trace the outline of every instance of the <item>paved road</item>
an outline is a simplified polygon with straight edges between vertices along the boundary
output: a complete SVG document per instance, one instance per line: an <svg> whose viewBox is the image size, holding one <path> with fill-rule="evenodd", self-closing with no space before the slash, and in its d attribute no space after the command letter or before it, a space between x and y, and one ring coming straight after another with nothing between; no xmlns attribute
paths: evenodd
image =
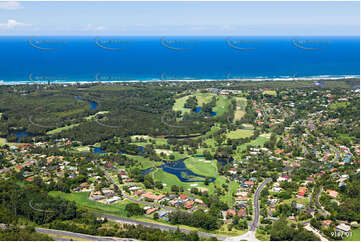
<svg viewBox="0 0 361 242"><path fill-rule="evenodd" d="M230 237L225 240L227 242L231 242L248 241L261 241L257 239L255 235L255 231L248 231L248 232L240 236L234 237Z"/></svg>
<svg viewBox="0 0 361 242"><path fill-rule="evenodd" d="M334 162L338 162L340 159L340 152L333 146L329 144L330 148L333 150L336 155L333 161Z"/></svg>
<svg viewBox="0 0 361 242"><path fill-rule="evenodd" d="M320 238L321 241L328 241L328 239L322 236L319 232L319 231L310 226L310 225L308 222L304 228L309 231L314 232L312 233L316 234L316 236Z"/></svg>
<svg viewBox="0 0 361 242"><path fill-rule="evenodd" d="M120 238L112 237L108 237L96 236L78 233L71 232L59 230L50 229L40 228L35 228L36 232L45 233L57 240L68 240L70 239L66 239L56 236L67 236L76 238L84 240L95 241L99 241L120 240L127 241L131 240L134 241L134 239Z"/></svg>
<svg viewBox="0 0 361 242"><path fill-rule="evenodd" d="M255 231L258 225L259 219L259 197L261 192L265 186L268 182L272 181L271 177L264 180L264 181L257 189L254 196L254 219L251 225L251 227L250 231Z"/></svg>
<svg viewBox="0 0 361 242"><path fill-rule="evenodd" d="M265 109L264 111L264 109L263 104L261 101L260 106L262 110L263 115L264 117L263 118L265 124L267 120Z"/></svg>
<svg viewBox="0 0 361 242"><path fill-rule="evenodd" d="M72 237L78 239L92 241L109 241L116 240L120 241L121 240L126 241L130 241L130 240L134 241L134 239L123 238L113 237L96 236L85 234L71 232L67 231L42 228L37 227L39 228L35 228L36 232L48 234L47 235L58 241L68 241L71 239L59 237L62 236ZM5 229L7 226L4 224L0 224L0 229ZM23 227L25 226L21 226L19 227Z"/></svg>
<svg viewBox="0 0 361 242"><path fill-rule="evenodd" d="M321 213L323 216L329 216L330 214L329 212L325 210L323 206L321 205L319 201L319 197L323 189L323 186L321 186L321 187L316 195L316 202L319 207L320 207Z"/></svg>
<svg viewBox="0 0 361 242"><path fill-rule="evenodd" d="M265 186L268 182L272 181L272 179L270 178L268 178L263 181L263 182L257 189L255 193L254 200L254 204L253 202L254 208L254 219L250 226L251 226L250 230L246 233L240 236L233 237L229 237L225 239L225 241L230 242L238 242L242 240L249 241L261 241L257 239L255 235L255 231L258 225L259 217L259 197L261 192Z"/></svg>
<svg viewBox="0 0 361 242"><path fill-rule="evenodd" d="M114 216L110 215L103 214L99 216L113 221L127 224L138 225L142 225L142 226L165 230L177 231L178 229L182 232L186 233L190 233L191 231L187 229L180 228L171 226L169 225L159 224L148 222L140 221L132 219ZM225 236L208 233L202 232L199 231L198 234L200 237L211 238L211 237L215 237L219 240L224 240L228 238Z"/></svg>

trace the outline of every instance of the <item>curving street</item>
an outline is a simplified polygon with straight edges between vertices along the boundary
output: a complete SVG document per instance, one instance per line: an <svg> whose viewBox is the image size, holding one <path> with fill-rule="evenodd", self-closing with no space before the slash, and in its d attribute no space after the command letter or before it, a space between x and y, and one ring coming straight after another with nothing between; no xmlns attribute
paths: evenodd
<svg viewBox="0 0 361 242"><path fill-rule="evenodd" d="M69 241L70 239L59 237L57 236L63 236L76 238L81 240L96 241L108 241L112 240L125 241L131 241L129 240L136 241L133 239L124 238L108 237L96 236L78 233L71 232L59 230L40 228L35 228L36 232L43 233L44 233L48 235L58 241L60 240Z"/></svg>
<svg viewBox="0 0 361 242"><path fill-rule="evenodd" d="M251 227L250 231L255 231L258 225L259 219L259 197L261 192L265 186L268 182L272 181L271 177L264 180L264 181L257 189L254 196L254 219L251 225Z"/></svg>
<svg viewBox="0 0 361 242"><path fill-rule="evenodd" d="M189 233L192 231L187 229L175 227L168 225L154 223L141 221L136 220L128 218L119 217L111 215L103 214L99 217L106 218L112 221L122 223L134 225L141 225L147 227L155 228L163 230L167 230L176 231L178 230L185 233ZM215 237L219 240L224 240L228 237L225 236L208 233L198 231L198 235L201 237L210 238Z"/></svg>
<svg viewBox="0 0 361 242"><path fill-rule="evenodd" d="M253 205L254 205L254 218L251 224L251 226L250 230L246 233L240 236L233 237L229 237L224 241L239 241L243 240L250 241L261 241L257 239L255 235L255 231L258 225L259 217L259 197L261 192L265 186L268 182L272 181L272 179L270 178L268 178L263 181L263 182L257 189L255 193Z"/></svg>

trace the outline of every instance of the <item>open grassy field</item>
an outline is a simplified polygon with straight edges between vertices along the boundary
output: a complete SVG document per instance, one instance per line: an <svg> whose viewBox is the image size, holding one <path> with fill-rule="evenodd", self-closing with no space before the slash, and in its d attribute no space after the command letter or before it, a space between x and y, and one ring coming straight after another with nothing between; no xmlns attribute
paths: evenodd
<svg viewBox="0 0 361 242"><path fill-rule="evenodd" d="M185 96L177 99L176 100L174 104L173 109L175 111L181 111L182 113L183 114L190 111L190 109L186 108L184 108L184 105L187 99L193 95L187 95L189 96Z"/></svg>
<svg viewBox="0 0 361 242"><path fill-rule="evenodd" d="M183 114L190 111L190 109L186 108L184 108L184 105L187 99L192 96L197 96L198 106L202 106L205 102L206 103L210 102L213 96L215 96L215 94L211 93L196 93L193 95L189 95L176 99L176 101L173 107L173 110L176 111L181 111L182 113Z"/></svg>
<svg viewBox="0 0 361 242"><path fill-rule="evenodd" d="M130 203L129 201L125 200L118 203L110 204L109 205L105 204L104 204L90 200L88 200L89 192L67 193L65 193L57 191L51 191L48 195L55 197L59 197L66 200L73 201L79 206L89 208L97 211L101 211L119 216L126 216L125 208L126 204Z"/></svg>
<svg viewBox="0 0 361 242"><path fill-rule="evenodd" d="M53 130L48 131L46 134L50 135L58 133L62 132L61 131L70 129L79 125L80 124L73 124L71 125L57 128Z"/></svg>
<svg viewBox="0 0 361 242"><path fill-rule="evenodd" d="M276 96L277 94L275 90L267 90L263 91L264 96L265 95L269 95Z"/></svg>
<svg viewBox="0 0 361 242"><path fill-rule="evenodd" d="M14 143L8 142L7 143L6 138L0 138L0 146L8 145L9 146L14 146L22 144L25 144L23 143Z"/></svg>
<svg viewBox="0 0 361 242"><path fill-rule="evenodd" d="M153 163L156 167L157 166L162 164L162 162L158 162L152 161L148 158L142 157L143 156L138 156L126 154L127 157L134 159L138 161L139 161L139 168L142 169L147 169L153 167Z"/></svg>
<svg viewBox="0 0 361 242"><path fill-rule="evenodd" d="M219 176L217 173L217 161L215 160L210 161L206 160L203 158L195 158L193 157L186 160L185 159L185 164L187 167L189 169L195 173L201 175L206 176L215 177L215 178Z"/></svg>
<svg viewBox="0 0 361 242"><path fill-rule="evenodd" d="M242 119L242 118L245 114L245 111L241 110L236 110L234 114L234 121L238 121Z"/></svg>
<svg viewBox="0 0 361 242"><path fill-rule="evenodd" d="M186 160L185 159L185 163L188 169L189 169L195 173L200 175L213 177L217 179L213 182L218 186L222 186L221 185L226 183L227 181L225 177L219 175L217 171L217 162L216 160L208 161L203 159L205 158L190 158ZM204 187L209 189L210 192L213 192L213 184L209 186L204 186Z"/></svg>
<svg viewBox="0 0 361 242"><path fill-rule="evenodd" d="M181 182L178 177L172 174L166 172L159 168L154 171L154 179L160 181L164 184L167 184L167 186L163 188L167 191L170 191L172 185L180 186L184 188L185 191L189 191L193 187L197 187L203 189L208 189L209 193L213 193L215 188L213 183L206 185L202 182ZM188 169L192 170L195 173L201 175L214 177L216 178L215 183L217 186L221 186L222 184L226 183L226 178L223 177L216 174L216 169L214 165L216 161L213 161L213 165L210 163L204 163L206 164L199 163L194 160L189 159L185 161L185 163ZM202 168L206 168L209 173L202 171Z"/></svg>
<svg viewBox="0 0 361 242"><path fill-rule="evenodd" d="M141 136L137 135L139 136L132 136L131 138L133 143L139 145L145 146L149 144L152 144L152 142L155 142L156 145L166 145L167 143L167 139L163 138L158 138L147 136ZM136 137L144 137L145 141L145 142L138 141L137 142Z"/></svg>
<svg viewBox="0 0 361 242"><path fill-rule="evenodd" d="M90 148L87 146L77 146L79 147L75 147L74 150L81 152L90 152Z"/></svg>
<svg viewBox="0 0 361 242"><path fill-rule="evenodd" d="M231 231L228 230L228 224L223 224L217 232L219 234L221 234L229 236L239 236L244 234L249 231L247 230L238 230L234 228L233 227Z"/></svg>
<svg viewBox="0 0 361 242"><path fill-rule="evenodd" d="M329 105L329 107L330 109L335 110L338 108L345 108L348 104L349 106L349 102L336 102Z"/></svg>
<svg viewBox="0 0 361 242"><path fill-rule="evenodd" d="M238 130L231 131L227 133L226 137L230 139L235 139L246 138L252 136L254 132L252 131L254 130L244 129L236 129Z"/></svg>
<svg viewBox="0 0 361 242"><path fill-rule="evenodd" d="M264 143L270 139L270 136L267 134L260 134L256 139L249 142L245 144L243 144L237 147L237 151L235 159L241 159L241 155L237 152L240 152L246 149L248 145L254 146L258 147L257 146L263 147Z"/></svg>
<svg viewBox="0 0 361 242"><path fill-rule="evenodd" d="M167 192L171 191L171 187L172 185L181 186L186 190L186 189L190 188L189 184L181 182L175 175L165 172L161 169L159 169L159 168L152 172L154 172L154 179L157 181L161 181L162 183L167 185L164 188L164 190L169 191Z"/></svg>
<svg viewBox="0 0 361 242"><path fill-rule="evenodd" d="M342 240L347 241L360 241L360 228L356 228L352 230L352 236L348 237L346 237Z"/></svg>
<svg viewBox="0 0 361 242"><path fill-rule="evenodd" d="M296 203L305 205L305 206L309 205L309 198L305 197L306 198L293 198L282 201L280 204L286 204L291 205L292 201L295 200L296 202Z"/></svg>
<svg viewBox="0 0 361 242"><path fill-rule="evenodd" d="M241 119L245 114L245 110L247 103L247 99L243 97L237 97L233 98L236 100L236 108L234 116L234 121L237 121Z"/></svg>
<svg viewBox="0 0 361 242"><path fill-rule="evenodd" d="M227 99L229 98L226 96L218 96L217 99L216 106L213 108L213 112L216 112L216 117L221 116L229 109L229 105L231 104L231 99Z"/></svg>

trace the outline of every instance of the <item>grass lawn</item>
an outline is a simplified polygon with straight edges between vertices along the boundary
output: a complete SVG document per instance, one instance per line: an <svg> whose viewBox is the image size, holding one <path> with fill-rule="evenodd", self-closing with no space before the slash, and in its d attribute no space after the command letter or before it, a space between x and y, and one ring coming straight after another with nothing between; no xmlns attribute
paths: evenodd
<svg viewBox="0 0 361 242"><path fill-rule="evenodd" d="M207 186L202 182L181 182L178 178L178 177L172 174L166 172L161 169L157 169L154 173L154 179L157 181L161 181L162 183L167 185L162 189L165 191L171 192L171 185L175 185L179 187L183 187L185 192L189 192L191 188L195 187L198 188L203 189L207 189L210 194L212 194L213 193L215 188L214 187L213 183L211 183ZM226 182L224 177L218 177L215 182L218 186Z"/></svg>
<svg viewBox="0 0 361 242"><path fill-rule="evenodd" d="M263 234L259 232L259 229L257 229L256 232L256 238L262 241L270 241L270 235Z"/></svg>
<svg viewBox="0 0 361 242"><path fill-rule="evenodd" d="M220 227L221 228L217 230L216 233L219 234L230 236L239 236L244 234L249 231L247 230L238 230L234 228L232 228L232 231L229 231L228 228L228 224L224 224Z"/></svg>
<svg viewBox="0 0 361 242"><path fill-rule="evenodd" d="M336 102L329 105L329 107L330 109L335 110L338 108L343 108L341 107L345 108L347 107L348 104L349 106L349 102Z"/></svg>
<svg viewBox="0 0 361 242"><path fill-rule="evenodd" d="M0 146L8 145L9 146L14 146L24 144L26 143L14 143L8 142L7 143L6 138L0 138Z"/></svg>
<svg viewBox="0 0 361 242"><path fill-rule="evenodd" d="M50 135L58 133L62 132L61 131L70 129L79 125L80 124L73 124L71 125L57 128L53 130L48 131L46 134Z"/></svg>
<svg viewBox="0 0 361 242"><path fill-rule="evenodd" d="M221 197L221 201L225 202L226 203L227 203L231 208L234 203L234 197L231 195L235 192L236 192L239 186L239 183L235 182L236 181L231 181L230 193L229 191L225 191L226 195ZM227 181L228 189L229 187L229 182Z"/></svg>
<svg viewBox="0 0 361 242"><path fill-rule="evenodd" d="M302 204L306 206L309 204L309 198L307 197L303 198L291 198L283 201L279 204L286 204L291 205L291 204L294 199L296 202L297 203Z"/></svg>
<svg viewBox="0 0 361 242"><path fill-rule="evenodd" d="M267 91L263 91L264 96L265 95L269 95L276 96L277 94L275 90L265 90Z"/></svg>
<svg viewBox="0 0 361 242"><path fill-rule="evenodd" d="M270 138L268 134L260 134L256 139L249 142L245 144L238 146L236 154L236 159L240 159L242 158L240 152L244 150L245 150L248 145L254 146L258 146L263 147L264 143L270 139L268 138Z"/></svg>
<svg viewBox="0 0 361 242"><path fill-rule="evenodd" d="M234 120L237 121L241 119L245 114L245 111L240 110L236 110L234 116Z"/></svg>
<svg viewBox="0 0 361 242"><path fill-rule="evenodd" d="M227 99L229 98L226 96L220 96L216 98L218 99L217 100L216 105L213 109L213 112L216 112L216 117L222 116L229 108L229 106L231 103L231 99Z"/></svg>
<svg viewBox="0 0 361 242"><path fill-rule="evenodd" d="M215 94L211 93L195 93L197 94L185 96L177 99L176 100L174 105L173 108L174 111L181 111L182 113L183 114L192 110L188 109L189 108L184 108L184 105L187 99L192 96L197 96L198 106L202 106L205 102L206 103L210 102L213 96L215 96Z"/></svg>
<svg viewBox="0 0 361 242"><path fill-rule="evenodd" d="M145 147L147 145L152 144L152 140L153 141L155 142L155 145L167 145L167 139L163 138L158 138L147 136L143 136L146 141L144 142L137 141L135 137L143 137L141 136L132 136L131 139L133 144L140 145ZM145 138L145 137L149 137L150 138Z"/></svg>
<svg viewBox="0 0 361 242"><path fill-rule="evenodd" d="M82 152L90 152L90 148L87 146L80 146L73 148L77 151Z"/></svg>
<svg viewBox="0 0 361 242"><path fill-rule="evenodd" d="M252 131L254 130L244 129L236 129L238 130L231 131L227 133L226 137L230 139L235 139L246 138L252 136L254 132Z"/></svg>
<svg viewBox="0 0 361 242"><path fill-rule="evenodd" d="M219 176L217 173L217 161L215 160L210 161L206 160L203 158L195 158L193 157L186 160L185 159L185 163L186 167L195 173L201 175L206 176L213 177L217 178Z"/></svg>
<svg viewBox="0 0 361 242"><path fill-rule="evenodd" d="M185 160L185 163L188 169L189 169L195 173L200 175L213 177L217 179L213 182L219 187L221 187L223 183L224 184L228 182L227 181L225 177L221 176L217 173L217 162L216 160L208 161L204 160L204 158L192 158ZM214 189L214 187L213 183L207 186L206 186L202 183L198 183L199 187L203 187L208 189L210 193L213 193ZM233 185L232 183L232 189L237 188L238 184ZM224 200L228 200L228 198L226 199Z"/></svg>
<svg viewBox="0 0 361 242"><path fill-rule="evenodd" d="M237 107L236 108L234 119L234 121L237 121L241 119L245 114L245 110L247 103L247 99L243 97L235 97Z"/></svg>
<svg viewBox="0 0 361 242"><path fill-rule="evenodd" d="M162 162L158 162L152 161L148 158L147 158L140 156L126 154L127 157L134 159L138 161L139 161L138 166L140 169L147 169L153 167L153 163L156 166L163 164Z"/></svg>
<svg viewBox="0 0 361 242"><path fill-rule="evenodd" d="M353 229L352 232L352 236L348 237L346 237L342 240L347 241L360 241L360 228L355 228L357 229Z"/></svg>
<svg viewBox="0 0 361 242"><path fill-rule="evenodd" d="M49 233L41 233L39 234L43 234L47 235L52 238L54 237L58 238L62 238L67 241L87 241L87 239L83 239L75 237L62 235L56 235ZM54 240L56 240L55 238Z"/></svg>
<svg viewBox="0 0 361 242"><path fill-rule="evenodd" d="M187 95L189 96L185 96L177 99L176 100L174 104L173 109L175 111L181 111L182 113L183 114L190 111L190 109L186 108L184 108L184 104L185 104L187 99L193 95Z"/></svg>
<svg viewBox="0 0 361 242"><path fill-rule="evenodd" d="M110 112L108 111L101 111L93 115L91 115L87 117L84 118L87 120L91 120L91 119L96 117L97 115L102 114L106 114Z"/></svg>
<svg viewBox="0 0 361 242"><path fill-rule="evenodd" d="M90 200L88 200L89 192L67 193L65 193L57 191L51 191L50 190L49 195L55 197L59 197L66 200L73 201L79 206L88 208L92 210L105 212L106 213L115 215L120 216L126 216L125 207L126 203L127 204L132 202L125 200L118 203L110 204L109 205L97 202Z"/></svg>

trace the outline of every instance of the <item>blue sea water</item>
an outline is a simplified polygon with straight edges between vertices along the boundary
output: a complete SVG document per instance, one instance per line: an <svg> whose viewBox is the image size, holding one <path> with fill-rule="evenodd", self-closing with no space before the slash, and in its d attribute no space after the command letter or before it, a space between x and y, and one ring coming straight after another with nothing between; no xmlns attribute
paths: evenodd
<svg viewBox="0 0 361 242"><path fill-rule="evenodd" d="M7 82L69 82L98 81L102 82L115 81L131 81L213 79L257 79L270 78L325 77L360 76L360 37L209 37L72 37L43 37L0 37L0 80Z"/></svg>

